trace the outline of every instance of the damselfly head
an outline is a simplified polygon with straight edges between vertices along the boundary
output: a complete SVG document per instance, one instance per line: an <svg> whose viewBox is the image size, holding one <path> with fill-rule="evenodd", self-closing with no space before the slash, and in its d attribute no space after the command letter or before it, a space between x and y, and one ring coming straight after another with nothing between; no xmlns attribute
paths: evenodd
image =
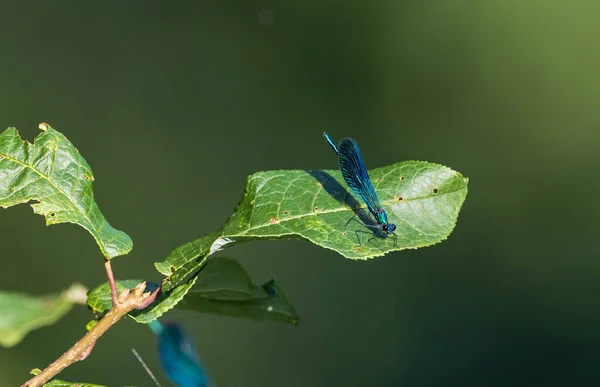
<svg viewBox="0 0 600 387"><path fill-rule="evenodd" d="M382 230L385 232L389 234L393 233L396 229L396 225L394 224L389 223L387 224L383 224L382 226Z"/></svg>

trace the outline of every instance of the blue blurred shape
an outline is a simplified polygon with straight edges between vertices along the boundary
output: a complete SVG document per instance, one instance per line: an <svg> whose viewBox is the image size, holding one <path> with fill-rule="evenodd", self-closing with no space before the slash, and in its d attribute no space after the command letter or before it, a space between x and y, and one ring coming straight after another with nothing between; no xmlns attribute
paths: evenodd
<svg viewBox="0 0 600 387"><path fill-rule="evenodd" d="M214 386L204 369L202 365L198 354L191 339L180 324L172 322L164 323L160 323L156 320L148 324L150 328L158 337L158 344L159 354L163 368L171 380L179 387L199 387Z"/></svg>

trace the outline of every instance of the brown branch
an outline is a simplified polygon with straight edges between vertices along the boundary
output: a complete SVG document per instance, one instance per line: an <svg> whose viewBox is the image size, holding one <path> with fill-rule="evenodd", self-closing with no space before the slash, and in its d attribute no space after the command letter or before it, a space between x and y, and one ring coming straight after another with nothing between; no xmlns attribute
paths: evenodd
<svg viewBox="0 0 600 387"><path fill-rule="evenodd" d="M133 289L123 291L119 296L117 301L110 310L90 331L71 348L39 374L23 384L21 387L39 387L72 364L78 361L83 360L88 356L96 342L107 330L129 312L135 309L140 305L145 305L149 298L156 297L156 292L152 293L144 293L146 283L142 282Z"/></svg>

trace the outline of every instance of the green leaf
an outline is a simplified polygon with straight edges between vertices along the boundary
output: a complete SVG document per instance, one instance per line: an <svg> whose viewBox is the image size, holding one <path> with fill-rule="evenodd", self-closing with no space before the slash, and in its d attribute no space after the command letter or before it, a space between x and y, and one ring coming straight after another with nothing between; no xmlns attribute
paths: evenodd
<svg viewBox="0 0 600 387"><path fill-rule="evenodd" d="M194 287L193 291L215 300L225 300L229 301L238 300L250 300L260 298L265 298L268 296L262 288L253 284L247 273L241 266L238 261L222 257L216 257L207 261L198 276L198 279Z"/></svg>
<svg viewBox="0 0 600 387"><path fill-rule="evenodd" d="M15 128L9 128L0 134L0 206L5 208L30 201L37 201L32 206L35 213L45 216L47 225L69 222L82 226L93 236L105 257L109 259L121 255L127 254L132 248L133 244L128 235L111 227L104 217L95 201L92 186L93 176L90 166L66 137L46 124L40 124L41 133L36 137L33 144L22 140Z"/></svg>
<svg viewBox="0 0 600 387"><path fill-rule="evenodd" d="M187 281L187 283L175 287L169 291L160 295L154 303L142 311L134 311L130 313L130 316L139 323L147 324L160 317L169 310L175 307L184 297L197 280L196 275Z"/></svg>
<svg viewBox="0 0 600 387"><path fill-rule="evenodd" d="M223 233L219 230L191 242L186 243L178 247L169 254L168 258L161 262L156 262L155 266L159 272L167 276L170 276L168 280L163 283L163 289L167 290L180 283L185 278L201 267L204 263L204 259L195 259L198 258L205 258L209 255L219 250L221 246L223 246L231 241L219 237Z"/></svg>
<svg viewBox="0 0 600 387"><path fill-rule="evenodd" d="M198 273L190 278L185 284L176 286L169 291L161 294L154 303L142 311L133 311L128 315L139 323L149 323L158 318L174 307L200 312L262 320L277 321L286 323L297 324L298 317L292 305L287 299L278 285L273 281L261 286L254 285L243 268L237 261L222 257L216 257L208 261ZM89 291L87 303L94 312L105 313L111 308L112 304L109 284L107 282ZM132 279L116 281L118 294L126 289L131 289L143 280ZM147 283L147 291L152 291L160 285L155 283Z"/></svg>
<svg viewBox="0 0 600 387"><path fill-rule="evenodd" d="M100 385L87 383L75 382L69 382L61 380L53 380L43 385L45 387L106 387L102 385Z"/></svg>
<svg viewBox="0 0 600 387"><path fill-rule="evenodd" d="M203 313L208 313L240 318L245 318L262 321L270 321L279 322L297 325L299 318L296 312L275 280L272 280L261 286L262 290L266 296L247 300L228 300L221 298L211 298L211 292L205 293L200 289L190 291L182 301L176 305L178 309L188 310Z"/></svg>
<svg viewBox="0 0 600 387"><path fill-rule="evenodd" d="M91 330L96 326L99 321L100 320L91 320L86 324L85 329L86 327L86 331L90 331Z"/></svg>
<svg viewBox="0 0 600 387"><path fill-rule="evenodd" d="M127 314L137 322L145 324L160 317L166 312L174 307L187 293L194 284L197 278L194 276L188 280L186 284L177 286L167 292L163 292L152 304L143 310L139 311L133 311ZM94 312L101 313L107 312L112 306L112 301L109 283L107 282L91 290L88 294L87 304ZM132 279L133 280L120 280L116 281L117 289L118 293L131 288L144 281ZM153 291L161 284L147 282L146 291Z"/></svg>
<svg viewBox="0 0 600 387"><path fill-rule="evenodd" d="M392 251L420 248L440 242L447 238L455 226L460 209L466 197L468 179L452 169L440 165L417 161L407 161L369 171L370 175L390 222L396 224L397 245L392 237L371 239L371 232L357 222L347 222L356 215L360 221L374 224L373 218L368 212L363 202L351 195L339 171L315 171L290 170L259 172L248 177L244 196L233 214L219 231L178 247L164 261L154 264L160 273L170 277L164 286L168 288L179 283L201 266L207 256L225 247L248 240L290 238L306 239L318 245L338 252L345 257L353 259L365 259L381 256Z"/></svg>
<svg viewBox="0 0 600 387"><path fill-rule="evenodd" d="M71 382L55 379L43 384L43 387L106 387L106 386L88 383L75 382ZM31 370L31 374L36 376L41 373L41 370L36 368L36 369ZM133 387L135 386L130 386Z"/></svg>
<svg viewBox="0 0 600 387"><path fill-rule="evenodd" d="M109 282L105 282L89 291L88 293L87 304L94 312L101 313L107 312L112 306L112 300ZM130 279L126 280L116 280L117 294L118 294L127 289L132 289L144 280L138 279ZM146 291L154 290L158 284L150 282L147 282Z"/></svg>
<svg viewBox="0 0 600 387"><path fill-rule="evenodd" d="M31 331L41 327L53 324L70 311L74 302L77 302L77 293L83 291L81 285L75 284L66 291L60 294L35 297L19 293L7 292L0 292L0 346L9 347L16 345Z"/></svg>

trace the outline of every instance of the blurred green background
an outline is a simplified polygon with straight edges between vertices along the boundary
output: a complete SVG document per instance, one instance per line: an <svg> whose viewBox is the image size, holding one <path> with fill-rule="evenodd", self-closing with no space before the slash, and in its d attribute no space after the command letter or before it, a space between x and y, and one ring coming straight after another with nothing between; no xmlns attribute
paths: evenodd
<svg viewBox="0 0 600 387"><path fill-rule="evenodd" d="M240 260L257 283L276 276L301 316L298 327L179 312L167 316L185 322L218 386L579 386L600 384L600 314L596 297L600 291L598 251L600 172L600 2L590 1L281 1L141 2L24 2L0 5L0 127L15 126L31 141L43 120L62 132L77 146L94 170L96 198L108 221L134 238L134 252L112 262L118 278L160 279L152 265L177 246L219 228L239 201L246 176L261 169L335 169L338 163L320 133L326 129L336 140L347 135L357 139L370 168L410 159L425 160L450 166L470 178L469 193L456 229L447 241L429 248L395 253L369 262L355 262L302 241L253 242L228 249L225 255ZM2 289L37 294L59 291L77 280L90 287L105 281L101 256L91 236L75 225L46 226L28 205L0 211ZM135 346L163 382L151 331L131 321L123 321L99 341L88 360L67 369L61 378L119 386L153 384L129 350ZM33 332L18 347L0 350L0 386L18 386L27 379L29 368L46 366L82 336L90 312L79 306L57 325Z"/></svg>

